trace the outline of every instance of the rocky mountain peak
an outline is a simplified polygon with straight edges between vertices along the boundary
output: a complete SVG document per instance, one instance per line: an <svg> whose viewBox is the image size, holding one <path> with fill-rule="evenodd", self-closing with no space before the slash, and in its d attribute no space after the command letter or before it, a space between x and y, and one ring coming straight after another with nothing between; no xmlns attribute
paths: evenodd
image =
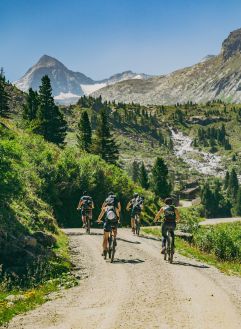
<svg viewBox="0 0 241 329"><path fill-rule="evenodd" d="M241 53L241 28L231 32L227 38L223 41L222 46L222 54L224 59L226 60L238 53Z"/></svg>
<svg viewBox="0 0 241 329"><path fill-rule="evenodd" d="M64 67L64 65L59 61L53 57L52 57L48 55L43 55L39 60L36 65L37 66L46 67L50 67L59 66Z"/></svg>

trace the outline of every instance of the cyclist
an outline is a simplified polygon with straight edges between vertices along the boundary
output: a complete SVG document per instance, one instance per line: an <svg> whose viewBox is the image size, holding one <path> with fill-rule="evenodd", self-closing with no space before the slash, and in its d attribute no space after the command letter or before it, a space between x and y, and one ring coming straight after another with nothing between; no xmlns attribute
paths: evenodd
<svg viewBox="0 0 241 329"><path fill-rule="evenodd" d="M176 227L176 223L180 220L180 216L179 212L175 206L174 207L172 198L166 198L165 201L165 206L160 208L158 212L155 217L155 223L159 219L162 214L164 218L164 221L162 225L162 249L161 253L163 254L165 253L165 249L168 229L171 229L171 233L174 241L174 231Z"/></svg>
<svg viewBox="0 0 241 329"><path fill-rule="evenodd" d="M86 225L86 217L88 216L90 219L91 221L92 217L92 210L94 207L94 203L92 197L88 196L86 190L85 192L84 190L83 195L80 199L77 209L78 210L82 209L81 210L83 226L83 229Z"/></svg>
<svg viewBox="0 0 241 329"><path fill-rule="evenodd" d="M131 229L133 233L134 235L135 233L135 216L136 214L140 214L143 208L143 205L144 197L140 197L138 193L134 193L133 198L131 199L127 205L126 210L129 211L131 210Z"/></svg>
<svg viewBox="0 0 241 329"><path fill-rule="evenodd" d="M107 197L102 206L101 212L98 218L97 223L101 223L102 218L104 217L104 224L103 245L103 251L102 256L105 256L107 252L107 248L108 242L109 233L113 230L114 236L115 238L117 235L117 231L118 223L120 223L120 217L121 205L116 196L113 192L110 192Z"/></svg>

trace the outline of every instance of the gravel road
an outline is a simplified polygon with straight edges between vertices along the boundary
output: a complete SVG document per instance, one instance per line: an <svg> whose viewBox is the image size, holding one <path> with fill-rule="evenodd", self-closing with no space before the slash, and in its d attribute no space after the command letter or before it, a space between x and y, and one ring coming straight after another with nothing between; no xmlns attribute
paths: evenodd
<svg viewBox="0 0 241 329"><path fill-rule="evenodd" d="M102 230L93 230L90 236L84 234L82 229L70 229L64 231L70 236L70 243L73 260L77 267L76 269L83 278L78 286L62 292L60 297L50 301L25 315L17 316L9 325L8 329L117 329L121 328L136 329L152 329L156 328L169 329L179 328L192 329L232 329L241 328L241 279L237 277L227 276L221 273L217 269L179 255L175 255L173 264L166 263L160 253L160 242L151 239L132 236L129 229L119 229L115 262L112 264L101 257Z"/></svg>

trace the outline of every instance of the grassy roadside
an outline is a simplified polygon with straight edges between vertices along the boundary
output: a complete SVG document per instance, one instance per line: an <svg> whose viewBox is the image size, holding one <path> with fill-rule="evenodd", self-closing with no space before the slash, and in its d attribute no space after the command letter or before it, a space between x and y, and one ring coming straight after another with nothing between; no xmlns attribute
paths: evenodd
<svg viewBox="0 0 241 329"><path fill-rule="evenodd" d="M78 283L77 279L70 273L70 260L68 242L68 238L61 230L57 236L56 234L57 242L54 250L58 258L55 262L51 262L52 274L53 277L47 280L43 280L38 284L35 283L33 277L33 284L28 288L24 289L17 286L10 290L6 288L8 286L8 282L2 282L0 288L0 326L10 321L13 317L17 315L33 309L51 299L51 294L58 292L63 289L70 288L77 285Z"/></svg>
<svg viewBox="0 0 241 329"><path fill-rule="evenodd" d="M222 272L229 275L236 275L241 277L241 264L237 262L225 261L220 261L215 255L210 253L206 253L200 250L196 247L182 239L178 237L177 236L175 244L176 246L176 250L182 255L187 257L194 258L200 261L204 262L217 268ZM148 234L161 238L161 234L160 229L156 228L142 228L142 233L147 234Z"/></svg>

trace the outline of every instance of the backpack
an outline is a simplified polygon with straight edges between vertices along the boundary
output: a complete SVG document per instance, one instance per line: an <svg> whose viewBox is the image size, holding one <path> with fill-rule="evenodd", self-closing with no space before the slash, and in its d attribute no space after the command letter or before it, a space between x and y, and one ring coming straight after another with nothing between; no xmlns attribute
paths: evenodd
<svg viewBox="0 0 241 329"><path fill-rule="evenodd" d="M110 222L115 223L118 221L117 215L115 209L115 207L113 206L107 206L105 217L106 217L106 221Z"/></svg>
<svg viewBox="0 0 241 329"><path fill-rule="evenodd" d="M82 199L83 204L82 202L82 208L85 209L91 209L92 207L92 202L93 202L91 197L89 196L83 196Z"/></svg>
<svg viewBox="0 0 241 329"><path fill-rule="evenodd" d="M106 206L117 208L118 206L118 201L115 195L111 195L107 197L105 201Z"/></svg>
<svg viewBox="0 0 241 329"><path fill-rule="evenodd" d="M164 215L165 221L175 222L176 220L176 218L175 207L171 205L167 205L169 206L165 206L164 209Z"/></svg>

